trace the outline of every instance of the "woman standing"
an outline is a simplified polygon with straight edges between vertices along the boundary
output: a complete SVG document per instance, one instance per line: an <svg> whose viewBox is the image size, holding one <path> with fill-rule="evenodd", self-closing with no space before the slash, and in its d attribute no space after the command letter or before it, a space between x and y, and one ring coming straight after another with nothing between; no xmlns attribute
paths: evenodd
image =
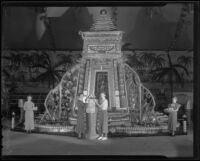
<svg viewBox="0 0 200 161"><path fill-rule="evenodd" d="M25 121L24 125L25 123L25 128L26 132L32 132L30 131L34 129L34 115L33 111L38 109L36 108L38 107L35 107L34 103L32 101L32 96L27 96L27 100L24 104L25 116Z"/></svg>
<svg viewBox="0 0 200 161"><path fill-rule="evenodd" d="M77 101L77 105L78 109L77 114L77 128L78 138L83 138L85 134L85 121L84 117L85 113L85 105L84 101L83 97L84 98L83 94L80 94L80 95Z"/></svg>
<svg viewBox="0 0 200 161"><path fill-rule="evenodd" d="M108 106L108 100L106 98L105 93L101 93L100 96L98 104L96 101L96 104L99 108L99 124L100 138L99 136L98 140L107 140L108 126L108 116L107 112Z"/></svg>
<svg viewBox="0 0 200 161"><path fill-rule="evenodd" d="M174 136L176 131L177 121L177 113L179 109L181 106L181 105L177 103L177 97L173 97L171 105L170 103L167 110L169 113L169 115L168 128L171 135L172 136Z"/></svg>

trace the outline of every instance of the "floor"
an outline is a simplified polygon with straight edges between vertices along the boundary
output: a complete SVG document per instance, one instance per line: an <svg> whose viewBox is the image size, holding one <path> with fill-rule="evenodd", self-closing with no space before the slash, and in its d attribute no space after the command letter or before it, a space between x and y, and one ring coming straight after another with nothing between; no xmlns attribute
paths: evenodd
<svg viewBox="0 0 200 161"><path fill-rule="evenodd" d="M106 141L100 141L96 140L92 141L86 140L81 140L74 137L62 136L49 135L43 134L26 134L26 133L10 131L9 129L3 129L3 155L162 155L168 157L193 157L193 134L191 130L188 133L188 135L174 136L176 137L164 136L140 137L138 137L110 138Z"/></svg>

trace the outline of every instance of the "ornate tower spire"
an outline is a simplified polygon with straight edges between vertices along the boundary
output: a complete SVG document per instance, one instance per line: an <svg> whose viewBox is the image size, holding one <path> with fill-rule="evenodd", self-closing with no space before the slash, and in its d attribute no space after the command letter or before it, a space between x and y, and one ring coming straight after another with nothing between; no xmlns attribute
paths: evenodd
<svg viewBox="0 0 200 161"><path fill-rule="evenodd" d="M116 30L116 26L114 25L111 17L108 13L106 9L102 9L101 11L100 9L100 13L97 17L93 25L91 26L90 31L111 31Z"/></svg>

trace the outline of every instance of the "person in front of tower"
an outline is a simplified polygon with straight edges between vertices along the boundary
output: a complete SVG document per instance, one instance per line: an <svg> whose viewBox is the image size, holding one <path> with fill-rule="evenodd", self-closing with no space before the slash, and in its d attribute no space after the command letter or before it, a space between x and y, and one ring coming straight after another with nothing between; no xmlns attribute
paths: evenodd
<svg viewBox="0 0 200 161"><path fill-rule="evenodd" d="M23 106L25 113L25 121L24 123L25 127L25 131L28 132L32 132L30 131L34 130L34 112L32 111L37 110L37 106L36 108L34 104L32 101L32 96L28 95L27 98L27 100L24 104L24 108Z"/></svg>
<svg viewBox="0 0 200 161"><path fill-rule="evenodd" d="M82 138L85 137L85 121L84 117L85 113L85 102L83 94L80 94L77 101L77 128L78 138Z"/></svg>
<svg viewBox="0 0 200 161"><path fill-rule="evenodd" d="M177 97L173 97L172 99L172 103L168 105L167 113L168 111L169 115L168 126L169 133L170 131L171 136L175 136L176 129L177 123L177 113L179 109L181 106L181 105L177 103L177 99L178 101Z"/></svg>
<svg viewBox="0 0 200 161"><path fill-rule="evenodd" d="M104 92L103 91L100 95L100 97L98 101L98 103L96 100L96 104L99 110L98 109L99 113L99 128L100 138L99 136L98 140L107 140L108 126L108 115L107 111L108 107L108 99L107 101L106 96Z"/></svg>

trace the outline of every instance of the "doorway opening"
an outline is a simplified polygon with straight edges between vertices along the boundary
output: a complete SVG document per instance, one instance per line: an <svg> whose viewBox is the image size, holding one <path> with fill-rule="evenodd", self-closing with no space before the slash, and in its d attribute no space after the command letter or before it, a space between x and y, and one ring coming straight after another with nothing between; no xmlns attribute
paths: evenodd
<svg viewBox="0 0 200 161"><path fill-rule="evenodd" d="M95 94L96 98L99 98L100 94L100 93L104 92L106 94L106 98L108 101L109 103L109 94L108 79L108 72L96 72L95 88Z"/></svg>

